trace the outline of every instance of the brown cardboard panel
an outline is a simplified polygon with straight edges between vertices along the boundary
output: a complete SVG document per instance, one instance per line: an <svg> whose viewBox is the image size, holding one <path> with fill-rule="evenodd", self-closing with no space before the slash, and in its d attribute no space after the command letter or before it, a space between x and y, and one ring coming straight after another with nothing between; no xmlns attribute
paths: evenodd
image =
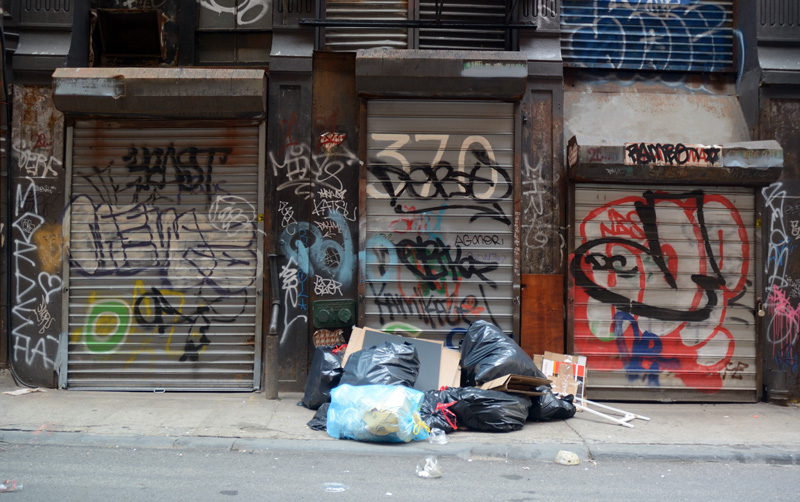
<svg viewBox="0 0 800 502"><path fill-rule="evenodd" d="M527 395L532 396L539 396L544 393L535 390L538 386L551 384L548 379L526 376L509 374L490 381L485 383L481 387L482 389L503 391L507 392Z"/></svg>
<svg viewBox="0 0 800 502"><path fill-rule="evenodd" d="M396 343L408 342L416 347L420 358L420 375L415 386L418 390L434 390L443 386L454 387L460 386L460 352L445 348L441 341L430 340L394 335L369 328L363 328L355 327L352 331L348 345L343 358L343 366L346 365L348 359L351 354L364 348L388 341Z"/></svg>

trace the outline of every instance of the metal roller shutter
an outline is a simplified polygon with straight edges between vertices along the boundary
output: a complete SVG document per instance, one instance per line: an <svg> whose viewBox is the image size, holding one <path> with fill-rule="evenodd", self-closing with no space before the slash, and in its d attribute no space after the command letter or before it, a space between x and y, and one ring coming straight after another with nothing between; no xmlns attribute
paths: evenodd
<svg viewBox="0 0 800 502"><path fill-rule="evenodd" d="M261 267L263 224L259 215L263 202L263 132L257 122L207 122L103 121L81 120L68 130L68 142L71 177L68 214L64 227L69 240L68 321L67 387L72 388L104 389L247 390L258 388L260 380Z"/></svg>
<svg viewBox="0 0 800 502"><path fill-rule="evenodd" d="M403 49L408 48L408 28L368 27L330 27L325 29L325 49L333 51L355 51L359 49L378 48L388 48ZM408 0L395 1L391 0L364 1L358 0L326 0L326 9L325 16L327 20L370 21L379 21L383 22L400 21L404 22L408 20Z"/></svg>
<svg viewBox="0 0 800 502"><path fill-rule="evenodd" d="M365 279L365 325L386 331L441 340L455 346L467 327L477 319L486 319L498 325L508 334L513 332L514 240L514 104L502 102L373 100L367 104L368 115L365 258L362 262L362 275Z"/></svg>
<svg viewBox="0 0 800 502"><path fill-rule="evenodd" d="M419 49L434 49L495 50L502 51L506 49L506 30L501 27L497 29L455 28L419 28ZM501 26L507 22L507 11L509 7L505 1L488 2L484 0L459 0L455 2L447 2L439 3L441 9L439 20L451 23L462 23L497 24ZM437 18L436 7L437 1L423 0L419 4L419 20L434 22Z"/></svg>
<svg viewBox="0 0 800 502"><path fill-rule="evenodd" d="M580 0L563 0L561 10L562 56L566 66L618 69L682 71L727 71L733 69L734 32L733 27L733 2L729 0L683 0L668 2L623 2Z"/></svg>
<svg viewBox="0 0 800 502"><path fill-rule="evenodd" d="M580 185L575 188L574 238L571 261L571 326L575 353L588 356L587 392L590 399L717 401L755 401L758 371L754 312L755 230L754 194L752 189L687 187L645 187Z"/></svg>

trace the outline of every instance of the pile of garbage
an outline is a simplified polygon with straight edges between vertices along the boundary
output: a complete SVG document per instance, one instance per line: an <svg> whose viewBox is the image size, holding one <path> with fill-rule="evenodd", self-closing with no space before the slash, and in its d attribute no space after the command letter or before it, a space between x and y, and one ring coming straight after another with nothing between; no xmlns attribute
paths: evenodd
<svg viewBox="0 0 800 502"><path fill-rule="evenodd" d="M432 381L429 375L420 380L420 373L430 373L431 366L439 366L438 352L434 360L435 364L421 365L418 347L424 347L418 341L376 332L385 341L363 348L322 346L316 348L305 387L304 397L298 404L318 412L308 424L312 429L326 431L335 438L375 442L408 442L428 439L432 432L449 434L464 429L489 432L509 432L521 429L529 421L543 421L572 418L576 411L572 395L561 398L553 392L548 380L531 358L513 340L492 323L480 320L470 326L461 344L459 365L460 373L456 383L446 370L445 353L441 357L442 363L435 378L452 384L428 389ZM426 360L431 361L431 352L424 348ZM509 382L524 382L527 386L513 386Z"/></svg>

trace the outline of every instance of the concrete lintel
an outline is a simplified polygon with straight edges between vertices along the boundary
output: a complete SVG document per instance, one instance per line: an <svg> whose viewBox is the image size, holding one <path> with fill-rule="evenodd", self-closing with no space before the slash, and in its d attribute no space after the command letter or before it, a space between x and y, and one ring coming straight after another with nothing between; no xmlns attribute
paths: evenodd
<svg viewBox="0 0 800 502"><path fill-rule="evenodd" d="M56 108L65 113L75 115L104 115L142 117L188 118L260 118L266 116L266 74L265 70L242 69L161 68L59 68L53 74L53 96Z"/></svg>
<svg viewBox="0 0 800 502"><path fill-rule="evenodd" d="M661 163L647 163L640 160L634 161L629 150L630 144L599 143L595 138L584 138L573 136L569 141L567 152L570 177L575 181L594 182L638 183L710 184L729 185L766 185L779 179L783 166L783 150L776 141L749 141L707 146L718 148L718 160L705 165L700 162L685 161L685 156L672 162L666 160ZM688 143L672 145L666 144L653 145L653 151L660 152L678 151L675 147L697 148ZM650 145L642 143L642 149Z"/></svg>
<svg viewBox="0 0 800 502"><path fill-rule="evenodd" d="M411 50L372 49L358 51L356 57L356 84L360 94L376 96L441 97L475 97L505 99L519 98L524 94L528 75L527 61L522 53L516 52L442 50Z"/></svg>

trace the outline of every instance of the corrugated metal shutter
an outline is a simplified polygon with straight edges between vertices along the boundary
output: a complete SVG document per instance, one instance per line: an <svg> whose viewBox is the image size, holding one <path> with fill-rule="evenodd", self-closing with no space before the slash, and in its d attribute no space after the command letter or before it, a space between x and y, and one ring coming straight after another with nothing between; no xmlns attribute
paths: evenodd
<svg viewBox="0 0 800 502"><path fill-rule="evenodd" d="M69 331L67 387L100 389L249 390L259 387L261 299L260 295L262 236L259 209L263 203L262 183L263 133L257 122L228 122L78 121L69 131L68 143L71 150L71 192L66 227L69 237Z"/></svg>
<svg viewBox="0 0 800 502"><path fill-rule="evenodd" d="M638 187L579 185L575 191L574 237L571 262L571 319L575 353L588 356L587 390L589 399L720 401L752 401L756 399L757 366L754 308L755 236L754 193L752 189L687 187Z"/></svg>
<svg viewBox="0 0 800 502"><path fill-rule="evenodd" d="M378 329L442 340L454 346L471 322L481 318L494 322L510 335L513 331L514 189L514 104L490 102L375 100L368 103L368 117L365 258L362 262L362 275L365 279L365 325Z"/></svg>
<svg viewBox="0 0 800 502"><path fill-rule="evenodd" d="M354 51L359 49L378 48L388 48L403 49L408 48L408 30L404 28L370 27L333 27L325 29L325 49L332 51ZM326 20L383 21L408 21L408 0L398 1L389 0L379 1L336 0L326 0Z"/></svg>
<svg viewBox="0 0 800 502"><path fill-rule="evenodd" d="M430 28L419 28L419 49L506 50L506 30L502 29ZM497 24L502 25L506 23L506 10L507 6L505 1L465 0L459 0L455 2L444 1L440 2L441 10L440 20L449 23L464 23ZM436 21L436 2L428 0L419 1L419 19L423 21Z"/></svg>
<svg viewBox="0 0 800 502"><path fill-rule="evenodd" d="M734 42L733 1L681 0L668 3L656 2L624 2L581 0L563 0L561 12L562 42L562 57L567 66L619 69L690 71L726 71L734 68L733 51Z"/></svg>

